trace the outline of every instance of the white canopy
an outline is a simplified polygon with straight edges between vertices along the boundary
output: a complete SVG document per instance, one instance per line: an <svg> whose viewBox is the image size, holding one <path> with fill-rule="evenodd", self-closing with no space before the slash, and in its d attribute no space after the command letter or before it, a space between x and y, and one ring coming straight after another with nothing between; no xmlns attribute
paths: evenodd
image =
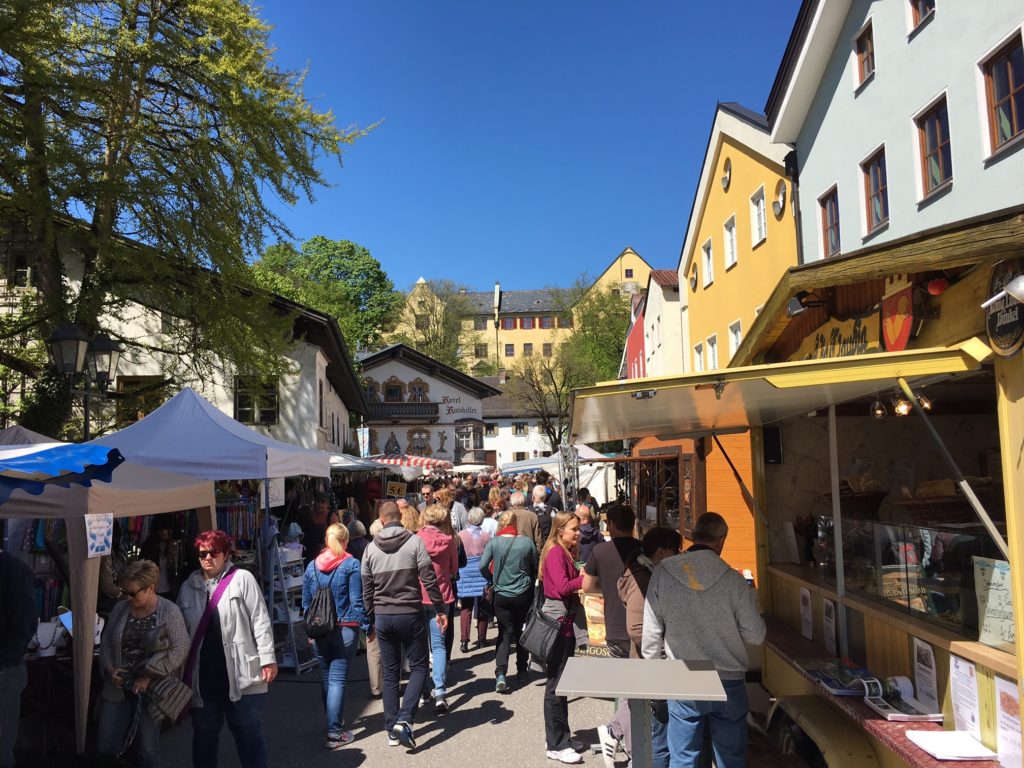
<svg viewBox="0 0 1024 768"><path fill-rule="evenodd" d="M614 498L615 472L613 463L586 463L596 459L604 459L604 455L582 442L575 445L580 463L579 470L579 487L588 489L597 503L601 505ZM502 474L513 474L525 472L533 473L542 469L561 481L561 472L558 454L501 465Z"/></svg>
<svg viewBox="0 0 1024 768"><path fill-rule="evenodd" d="M233 480L302 476L329 477L331 455L323 451L302 448L270 438L239 423L222 412L190 388L184 388L171 399L133 425L92 441L118 448L128 461L177 473L213 480Z"/></svg>
<svg viewBox="0 0 1024 768"><path fill-rule="evenodd" d="M383 468L376 462L342 453L335 453L331 452L329 462L331 471L379 471Z"/></svg>
<svg viewBox="0 0 1024 768"><path fill-rule="evenodd" d="M214 527L215 502L212 482L165 472L152 468L124 463L115 469L110 483L94 482L91 487L76 485L68 487L48 486L41 495L33 496L22 490L15 490L7 501L0 506L0 518L57 518L65 521L67 531L72 615L76 626L88 629L76 633L73 648L76 741L79 752L84 751L85 745L94 648L94 634L91 630L95 622L100 560L88 557L85 515L111 513L115 517L130 517L193 509L199 510L201 530ZM33 446L22 446L26 452L48 447L49 443L39 443Z"/></svg>

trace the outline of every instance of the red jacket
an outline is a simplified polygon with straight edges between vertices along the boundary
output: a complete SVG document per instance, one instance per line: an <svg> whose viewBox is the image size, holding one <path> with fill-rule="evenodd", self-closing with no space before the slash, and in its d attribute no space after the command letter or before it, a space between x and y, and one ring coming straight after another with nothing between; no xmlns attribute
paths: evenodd
<svg viewBox="0 0 1024 768"><path fill-rule="evenodd" d="M428 525L420 529L417 534L424 542L432 563L444 603L449 604L455 602L455 592L453 588L453 582L458 574L458 546L453 537L444 533L434 526ZM424 605L433 604L421 582L422 601Z"/></svg>

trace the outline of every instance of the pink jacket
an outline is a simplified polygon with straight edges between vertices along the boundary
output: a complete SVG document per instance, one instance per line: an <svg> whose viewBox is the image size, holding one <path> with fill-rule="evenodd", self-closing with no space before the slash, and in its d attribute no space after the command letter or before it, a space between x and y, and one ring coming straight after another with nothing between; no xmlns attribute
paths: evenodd
<svg viewBox="0 0 1024 768"><path fill-rule="evenodd" d="M443 600L446 605L455 602L455 593L453 587L453 582L458 573L458 546L453 537L444 533L434 526L428 525L420 529L416 535L423 540L432 563ZM421 582L421 597L424 605L433 605L431 601Z"/></svg>

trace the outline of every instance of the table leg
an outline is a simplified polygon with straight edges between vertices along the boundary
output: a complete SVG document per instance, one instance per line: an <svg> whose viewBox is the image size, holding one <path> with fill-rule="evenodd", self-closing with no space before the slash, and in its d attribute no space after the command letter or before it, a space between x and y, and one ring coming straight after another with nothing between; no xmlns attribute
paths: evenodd
<svg viewBox="0 0 1024 768"><path fill-rule="evenodd" d="M644 699L628 699L630 711L632 751L632 759L634 768L650 768L652 760L652 735L651 712L648 700Z"/></svg>

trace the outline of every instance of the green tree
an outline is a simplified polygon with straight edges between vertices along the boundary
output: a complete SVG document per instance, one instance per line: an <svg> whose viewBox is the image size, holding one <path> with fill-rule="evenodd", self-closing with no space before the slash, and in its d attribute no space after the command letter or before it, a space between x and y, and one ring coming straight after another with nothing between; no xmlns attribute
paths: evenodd
<svg viewBox="0 0 1024 768"><path fill-rule="evenodd" d="M178 378L200 378L225 361L250 372L281 372L287 318L273 315L266 301L252 300L253 280L247 261L261 254L265 237L289 239L285 224L264 200L275 198L291 204L325 182L316 164L321 157L335 157L363 131L337 129L332 114L317 112L302 95L303 74L283 71L274 64L268 28L245 0L10 0L0 5L0 224L22 243L39 291L39 339L61 321L74 321L91 333L99 330L102 317L115 317L137 302L177 319L176 328L156 350L123 338L136 352L159 352ZM27 418L66 417L69 405L54 383L41 380ZM70 281L63 256L74 250L81 267Z"/></svg>
<svg viewBox="0 0 1024 768"><path fill-rule="evenodd" d="M253 266L256 281L265 288L333 316L338 322L352 352L359 346L368 347L378 345L386 334L396 325L404 300L380 264L366 248L346 240L334 240L318 235L307 241L298 249L286 242L270 246Z"/></svg>
<svg viewBox="0 0 1024 768"><path fill-rule="evenodd" d="M405 344L447 365L463 371L468 369L467 360L480 333L473 331L470 319L474 309L466 287L449 280L429 280L414 287L408 300L409 312L393 337L393 341Z"/></svg>
<svg viewBox="0 0 1024 768"><path fill-rule="evenodd" d="M521 358L514 366L508 380L505 391L517 406L522 415L536 420L541 430L549 442L549 449L554 452L566 437L570 425L569 412L572 390L592 384L594 380L594 373L587 361L578 358L562 343L556 356Z"/></svg>
<svg viewBox="0 0 1024 768"><path fill-rule="evenodd" d="M591 285L584 273L568 290L551 289L556 292L556 304L562 314L571 314L573 318L573 331L560 347L559 354L573 357L573 368L587 371L592 379L581 386L617 378L631 317L631 298L615 289Z"/></svg>

